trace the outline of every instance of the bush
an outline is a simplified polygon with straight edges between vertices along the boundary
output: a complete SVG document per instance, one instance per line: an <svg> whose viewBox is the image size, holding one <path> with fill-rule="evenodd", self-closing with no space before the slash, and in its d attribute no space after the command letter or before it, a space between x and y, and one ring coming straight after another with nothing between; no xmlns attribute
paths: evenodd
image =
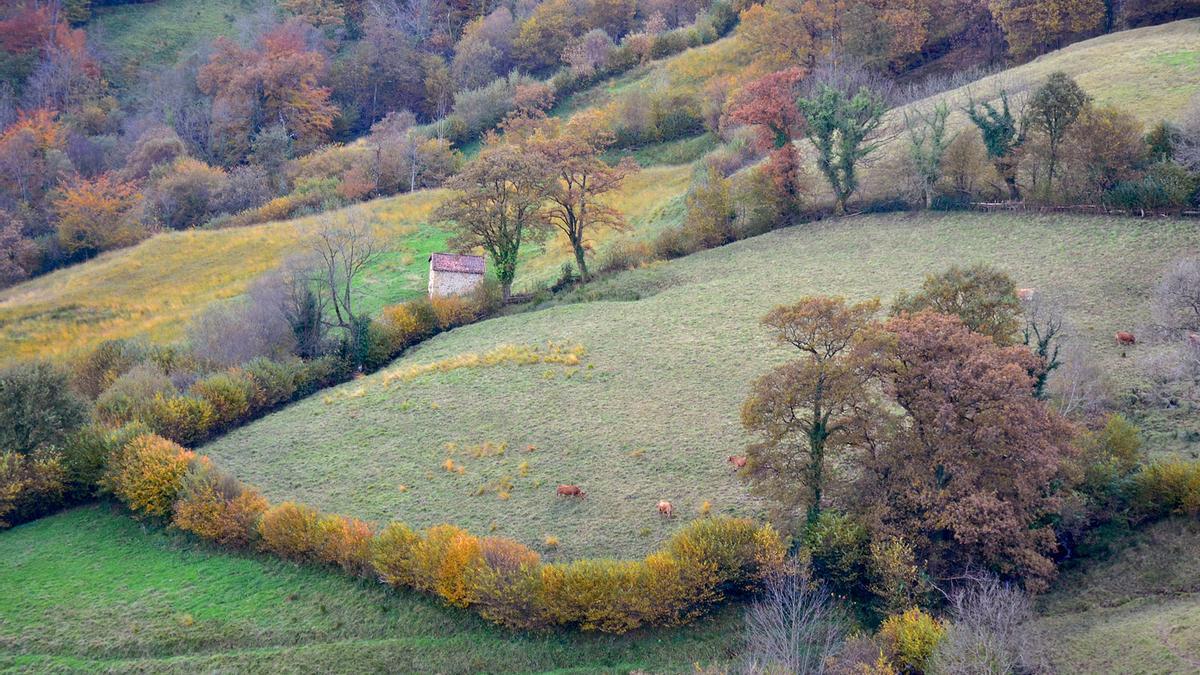
<svg viewBox="0 0 1200 675"><path fill-rule="evenodd" d="M597 630L602 632L620 634L637 628L643 624L647 607L638 595L641 584L639 579L646 571L645 563L637 561L596 560L580 560L569 563L547 565L542 568L542 581L547 613L553 623L564 625L575 625L584 630Z"/></svg>
<svg viewBox="0 0 1200 675"><path fill-rule="evenodd" d="M248 417L252 410L251 405L256 393L253 381L241 371L236 369L228 372L216 373L194 383L189 390L190 394L208 403L212 409L212 426L222 428L232 426Z"/></svg>
<svg viewBox="0 0 1200 675"><path fill-rule="evenodd" d="M158 368L152 364L141 364L120 375L97 399L95 405L95 415L99 421L110 426L118 426L145 418L156 396L174 396L178 393L172 381Z"/></svg>
<svg viewBox="0 0 1200 675"><path fill-rule="evenodd" d="M297 562L319 562L324 538L321 526L321 516L316 510L308 506L291 502L285 502L267 510L260 519L258 529L260 540L259 546L263 550Z"/></svg>
<svg viewBox="0 0 1200 675"><path fill-rule="evenodd" d="M104 486L138 515L154 517L168 517L182 485L182 479L190 464L196 460L196 455L168 439L152 434L142 434L132 439L115 454L104 477Z"/></svg>
<svg viewBox="0 0 1200 675"><path fill-rule="evenodd" d="M369 525L363 521L338 515L327 515L320 518L318 525L321 540L318 558L325 563L338 566L348 573L355 576L366 576L371 568L371 547L373 534Z"/></svg>
<svg viewBox="0 0 1200 675"><path fill-rule="evenodd" d="M824 510L806 532L804 542L811 556L811 562L814 574L830 586L835 593L861 599L869 575L870 555L870 537L866 527L849 516Z"/></svg>
<svg viewBox="0 0 1200 675"><path fill-rule="evenodd" d="M509 539L486 537L478 541L482 562L469 570L472 601L484 618L507 627L520 630L532 630L545 627L549 620L545 610L542 588L541 556L521 543Z"/></svg>
<svg viewBox="0 0 1200 675"><path fill-rule="evenodd" d="M884 644L891 661L904 672L925 672L926 664L945 635L946 629L943 624L919 608L913 608L901 614L890 616L884 620L879 632L880 639Z"/></svg>
<svg viewBox="0 0 1200 675"><path fill-rule="evenodd" d="M477 316L475 304L468 298L456 296L430 297L430 303L436 318L438 327L444 331L473 322Z"/></svg>
<svg viewBox="0 0 1200 675"><path fill-rule="evenodd" d="M93 495L102 482L104 474L113 456L135 437L148 431L145 427L135 424L113 430L94 424L82 428L74 434L65 442L61 451L61 457L69 499L84 499Z"/></svg>
<svg viewBox="0 0 1200 675"><path fill-rule="evenodd" d="M649 261L652 256L650 248L645 242L619 241L608 247L605 255L601 260L598 267L598 271L605 274L637 268Z"/></svg>
<svg viewBox="0 0 1200 675"><path fill-rule="evenodd" d="M769 525L759 525L748 519L723 517L699 519L684 527L669 540L664 550L685 566L701 567L705 563L715 563L717 591L748 591L782 568L786 555L786 548L777 532Z"/></svg>
<svg viewBox="0 0 1200 675"><path fill-rule="evenodd" d="M212 432L216 417L212 404L206 400L191 396L169 396L159 392L147 405L145 411L138 419L156 433L178 443L191 446L203 440Z"/></svg>
<svg viewBox="0 0 1200 675"><path fill-rule="evenodd" d="M39 450L29 454L4 451L0 453L0 529L28 521L55 510L62 504L66 475L57 453L49 450Z"/></svg>
<svg viewBox="0 0 1200 675"><path fill-rule="evenodd" d="M258 411L267 410L289 401L295 396L297 389L296 381L299 373L304 367L304 363L298 360L279 362L260 357L250 361L243 366L243 370L253 384L253 393L251 401L251 409Z"/></svg>
<svg viewBox="0 0 1200 675"><path fill-rule="evenodd" d="M1161 162L1152 166L1146 174L1139 178L1120 182L1104 195L1104 203L1112 207L1131 210L1152 209L1170 209L1187 207L1192 201L1197 189L1197 182L1195 177L1182 167L1172 162Z"/></svg>
<svg viewBox="0 0 1200 675"><path fill-rule="evenodd" d="M75 389L90 399L96 399L115 382L117 378L145 360L147 350L143 344L126 340L107 340L102 342L74 363L71 378Z"/></svg>
<svg viewBox="0 0 1200 675"><path fill-rule="evenodd" d="M1150 464L1135 476L1135 509L1143 516L1149 518L1163 517L1171 514L1193 517L1200 515L1200 462L1177 460L1162 460Z"/></svg>
<svg viewBox="0 0 1200 675"><path fill-rule="evenodd" d="M927 664L928 672L950 675L984 673L1041 673L1052 672L1045 660L1046 653L1034 621L1036 617L1029 596L1011 585L1003 584L994 578L988 578L956 590L950 597L950 616L952 620Z"/></svg>
<svg viewBox="0 0 1200 675"><path fill-rule="evenodd" d="M825 589L811 583L802 575L776 575L767 582L763 592L746 611L746 662L743 673L826 673L830 659L838 653L845 639L848 626L846 618Z"/></svg>
<svg viewBox="0 0 1200 675"><path fill-rule="evenodd" d="M399 588L403 587L416 588L416 579L413 573L412 554L422 538L403 523L394 522L385 527L374 539L371 548L371 564L380 579L391 586Z"/></svg>
<svg viewBox="0 0 1200 675"><path fill-rule="evenodd" d="M71 391L67 373L46 362L16 364L0 370L0 450L28 454L37 449L60 445L68 435L87 421L87 410L84 402Z"/></svg>
<svg viewBox="0 0 1200 675"><path fill-rule="evenodd" d="M174 507L173 523L176 527L223 546L238 548L249 548L257 538L258 521L268 508L267 500L256 490L242 484L229 474L214 467L209 462L193 462L181 480L179 495Z"/></svg>
<svg viewBox="0 0 1200 675"><path fill-rule="evenodd" d="M436 333L439 321L437 313L429 300L422 299L387 307L382 311L382 323L385 329L392 338L395 348L393 353L426 339Z"/></svg>
<svg viewBox="0 0 1200 675"><path fill-rule="evenodd" d="M452 606L467 607L472 597L468 581L471 568L482 563L482 553L478 539L460 528L450 525L438 525L427 530L419 542L413 547L411 556L414 585L420 590L437 594Z"/></svg>
<svg viewBox="0 0 1200 675"><path fill-rule="evenodd" d="M902 537L885 541L876 541L870 543L870 576L869 589L884 614L900 612L906 607L912 607L922 600L929 590L926 582L916 561L916 555L913 545Z"/></svg>

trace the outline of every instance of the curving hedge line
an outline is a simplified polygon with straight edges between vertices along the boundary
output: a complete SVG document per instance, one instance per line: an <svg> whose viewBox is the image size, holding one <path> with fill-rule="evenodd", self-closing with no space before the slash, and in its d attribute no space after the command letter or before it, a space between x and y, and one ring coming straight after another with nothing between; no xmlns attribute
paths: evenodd
<svg viewBox="0 0 1200 675"><path fill-rule="evenodd" d="M210 459L154 434L140 434L123 445L111 457L103 481L104 487L139 517L168 518L175 527L227 548L264 551L295 562L337 567L350 575L376 579L397 588L410 588L439 597L449 605L473 609L487 620L513 629L536 630L557 626L619 634L644 626L672 626L692 620L726 598L750 592L785 566L786 546L774 528L741 518L717 517L695 520L675 534L662 548L639 560L586 559L563 563L545 563L537 552L514 540L498 537L478 537L454 525L440 525L418 532L396 521L379 530L363 521L290 502L272 505L256 490L215 466Z"/></svg>

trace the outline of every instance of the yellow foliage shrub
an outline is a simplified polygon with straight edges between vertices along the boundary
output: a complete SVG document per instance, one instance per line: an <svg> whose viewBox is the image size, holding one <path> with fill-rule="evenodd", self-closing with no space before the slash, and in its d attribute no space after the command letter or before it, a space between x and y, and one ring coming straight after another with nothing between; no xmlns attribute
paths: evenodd
<svg viewBox="0 0 1200 675"><path fill-rule="evenodd" d="M104 486L136 513L146 516L160 517L169 515L180 489L183 477L189 466L197 457L194 453L169 440L153 434L143 434L132 439L114 455L104 479Z"/></svg>
<svg viewBox="0 0 1200 675"><path fill-rule="evenodd" d="M1166 460L1153 463L1146 467L1136 475L1137 504L1142 511L1151 516L1163 516L1169 514L1179 514L1195 517L1200 514L1200 462L1190 462L1182 460Z"/></svg>
<svg viewBox="0 0 1200 675"><path fill-rule="evenodd" d="M191 393L211 406L212 412L212 424L218 426L230 425L245 419L250 414L252 402L256 396L256 388L253 382L243 371L235 370L227 373L218 373L197 381L190 389Z"/></svg>
<svg viewBox="0 0 1200 675"><path fill-rule="evenodd" d="M397 349L413 344L430 336L436 331L438 324L438 317L429 301L423 299L396 305L385 307L382 312L381 324Z"/></svg>
<svg viewBox="0 0 1200 675"><path fill-rule="evenodd" d="M437 594L450 605L464 607L470 604L471 596L468 574L471 567L483 561L478 539L460 528L450 525L438 525L427 530L411 549L409 560L412 585L419 590Z"/></svg>
<svg viewBox="0 0 1200 675"><path fill-rule="evenodd" d="M540 555L522 544L505 538L485 537L478 542L483 564L472 566L468 571L469 584L473 602L483 618L508 627L523 630L531 630L543 627L548 623L541 586L542 577Z"/></svg>
<svg viewBox="0 0 1200 675"><path fill-rule="evenodd" d="M946 632L945 626L936 619L919 608L913 607L902 614L889 616L882 624L879 633L879 637L888 652L892 662L906 672L923 672L927 662Z"/></svg>
<svg viewBox="0 0 1200 675"><path fill-rule="evenodd" d="M564 625L576 625L585 630L595 630L618 634L627 632L641 626L644 616L641 601L636 595L639 578L646 570L643 561L591 560L579 560L569 563L542 566L542 582L546 612L553 623Z"/></svg>
<svg viewBox="0 0 1200 675"><path fill-rule="evenodd" d="M187 445L192 445L206 438L211 431L215 422L215 413L210 402L202 399L188 396L174 396L157 393L140 420L158 434L173 441Z"/></svg>
<svg viewBox="0 0 1200 675"><path fill-rule="evenodd" d="M320 548L318 554L320 560L327 563L337 565L350 574L357 576L364 576L370 571L371 557L372 532L369 525L363 521L338 515L325 515L319 520L318 527L320 534Z"/></svg>
<svg viewBox="0 0 1200 675"><path fill-rule="evenodd" d="M403 523L393 522L386 526L374 539L371 546L371 563L381 580L395 587L416 587L412 558L414 549L421 542L421 538Z"/></svg>
<svg viewBox="0 0 1200 675"><path fill-rule="evenodd" d="M782 569L786 556L786 548L777 532L769 525L759 525L750 519L722 517L694 521L674 535L664 549L682 563L697 568L707 563L714 564L718 587L722 590L749 590L772 573Z"/></svg>
<svg viewBox="0 0 1200 675"><path fill-rule="evenodd" d="M302 562L317 561L322 548L323 534L320 525L320 514L314 509L308 506L290 502L286 502L266 510L259 523L260 548L284 558Z"/></svg>
<svg viewBox="0 0 1200 675"><path fill-rule="evenodd" d="M176 527L221 545L239 548L249 547L257 537L259 519L269 507L267 500L257 490L243 485L231 476L215 468L209 462L193 462L182 482L172 521Z"/></svg>

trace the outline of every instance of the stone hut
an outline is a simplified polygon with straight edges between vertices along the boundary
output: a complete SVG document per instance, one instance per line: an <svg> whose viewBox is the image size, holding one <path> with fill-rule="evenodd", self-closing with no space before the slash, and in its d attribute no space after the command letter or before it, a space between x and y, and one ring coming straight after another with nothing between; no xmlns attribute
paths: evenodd
<svg viewBox="0 0 1200 675"><path fill-rule="evenodd" d="M430 256L428 291L430 297L441 297L469 294L483 281L485 266L483 256L434 253Z"/></svg>

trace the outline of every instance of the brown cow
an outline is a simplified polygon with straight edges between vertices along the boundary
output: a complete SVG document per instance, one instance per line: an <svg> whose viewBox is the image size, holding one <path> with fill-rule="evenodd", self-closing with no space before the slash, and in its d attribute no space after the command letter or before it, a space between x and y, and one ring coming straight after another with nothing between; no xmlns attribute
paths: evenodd
<svg viewBox="0 0 1200 675"><path fill-rule="evenodd" d="M667 518L673 518L673 506L668 500L660 500L657 505L658 512L663 516Z"/></svg>
<svg viewBox="0 0 1200 675"><path fill-rule="evenodd" d="M747 458L744 456L729 456L727 460L730 463L736 468L734 469L740 469L745 467L747 463Z"/></svg>
<svg viewBox="0 0 1200 675"><path fill-rule="evenodd" d="M1018 299L1022 301L1028 301L1032 299L1037 289L1031 288L1019 288L1016 292Z"/></svg>
<svg viewBox="0 0 1200 675"><path fill-rule="evenodd" d="M1123 346L1136 344L1136 337L1132 332L1119 331L1115 333L1115 340L1118 344Z"/></svg>
<svg viewBox="0 0 1200 675"><path fill-rule="evenodd" d="M559 485L557 488L557 496L573 496L581 498L587 497L578 485Z"/></svg>

